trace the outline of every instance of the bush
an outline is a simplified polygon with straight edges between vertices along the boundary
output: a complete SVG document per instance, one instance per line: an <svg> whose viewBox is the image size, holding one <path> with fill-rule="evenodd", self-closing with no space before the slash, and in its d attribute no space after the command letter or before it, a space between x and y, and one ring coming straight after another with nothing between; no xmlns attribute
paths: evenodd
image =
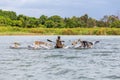
<svg viewBox="0 0 120 80"><path fill-rule="evenodd" d="M62 31L62 35L76 35L76 33L69 29L64 30Z"/></svg>
<svg viewBox="0 0 120 80"><path fill-rule="evenodd" d="M38 33L43 34L45 32L41 29L33 28L31 28L29 32L32 33Z"/></svg>

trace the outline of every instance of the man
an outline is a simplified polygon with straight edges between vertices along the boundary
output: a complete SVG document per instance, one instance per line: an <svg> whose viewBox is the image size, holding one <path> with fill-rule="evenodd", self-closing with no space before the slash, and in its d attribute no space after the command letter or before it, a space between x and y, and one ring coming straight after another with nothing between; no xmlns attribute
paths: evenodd
<svg viewBox="0 0 120 80"><path fill-rule="evenodd" d="M64 44L61 43L65 41L61 41L60 37L59 35L56 41L56 45L55 48L63 48Z"/></svg>

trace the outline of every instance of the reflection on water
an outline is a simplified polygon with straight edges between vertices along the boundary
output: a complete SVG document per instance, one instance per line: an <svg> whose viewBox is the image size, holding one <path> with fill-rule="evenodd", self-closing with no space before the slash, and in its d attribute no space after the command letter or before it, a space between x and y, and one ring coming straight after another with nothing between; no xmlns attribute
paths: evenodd
<svg viewBox="0 0 120 80"><path fill-rule="evenodd" d="M74 40L80 38L84 40L88 40L93 41L100 40L100 43L95 46L94 48L90 49L80 49L82 50L76 49L60 49L42 50L38 50L18 49L9 49L9 46L15 41L17 41L26 46L30 44L35 40L41 40L46 41L46 39L56 40L56 36L9 36L1 36L0 39L0 80L120 80L120 56L119 58L120 54L120 37L118 36L62 36L61 38L65 40L67 42L64 44L68 44L70 43L69 40Z"/></svg>

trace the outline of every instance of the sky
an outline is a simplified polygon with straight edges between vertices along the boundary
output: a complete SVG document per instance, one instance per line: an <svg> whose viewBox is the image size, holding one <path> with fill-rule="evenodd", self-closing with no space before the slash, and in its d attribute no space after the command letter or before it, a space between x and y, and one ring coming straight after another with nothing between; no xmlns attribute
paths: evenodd
<svg viewBox="0 0 120 80"><path fill-rule="evenodd" d="M42 14L43 15L49 16L58 15L62 17L70 17L75 16L79 17L85 15L83 14L87 14L91 17L96 19L100 19L104 17L102 16L109 15L120 15L120 0L1 0L0 3L0 9L4 10L13 11L17 13L19 16L19 14L23 14L27 16L35 17L39 18Z"/></svg>

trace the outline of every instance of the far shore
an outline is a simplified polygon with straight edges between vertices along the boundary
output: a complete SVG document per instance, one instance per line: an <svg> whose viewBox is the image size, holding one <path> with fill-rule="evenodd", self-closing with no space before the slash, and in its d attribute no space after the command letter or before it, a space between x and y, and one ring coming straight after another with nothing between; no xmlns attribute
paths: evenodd
<svg viewBox="0 0 120 80"><path fill-rule="evenodd" d="M39 36L54 35L98 35L96 36L101 35L106 35L104 36L108 35L106 36L113 35L120 35L120 28L103 28L105 27L97 28L99 27L93 28L26 28L12 27L6 27L2 26L4 27L0 27L0 36L12 36L10 35L14 36L12 35L17 36L36 36L41 35Z"/></svg>
<svg viewBox="0 0 120 80"><path fill-rule="evenodd" d="M40 35L41 36L46 36L44 35L31 33L23 34L1 34L0 32L0 36L36 36Z"/></svg>
<svg viewBox="0 0 120 80"><path fill-rule="evenodd" d="M48 35L50 34L45 34L33 33L26 33L22 34L24 33L20 34L13 34L15 33L10 34L12 33L8 34L0 33L0 36L58 36L58 35L59 34L52 34ZM120 35L59 35L59 36L120 36Z"/></svg>

